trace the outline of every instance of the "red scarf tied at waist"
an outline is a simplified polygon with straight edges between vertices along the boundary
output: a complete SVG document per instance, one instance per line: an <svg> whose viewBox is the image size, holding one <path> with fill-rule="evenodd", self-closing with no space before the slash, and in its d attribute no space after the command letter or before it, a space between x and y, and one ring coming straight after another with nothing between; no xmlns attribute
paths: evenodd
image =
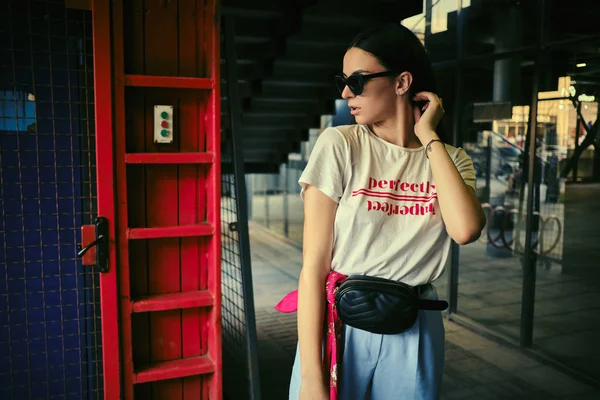
<svg viewBox="0 0 600 400"><path fill-rule="evenodd" d="M326 297L327 303L325 313L325 318L327 322L325 354L325 364L329 371L329 378L330 400L338 400L338 364L341 364L344 345L342 331L342 323L338 315L335 303L335 295L339 286L348 276L332 271L328 275L326 283ZM286 313L296 312L298 304L298 291L295 290L284 297L277 305L275 309L281 312Z"/></svg>

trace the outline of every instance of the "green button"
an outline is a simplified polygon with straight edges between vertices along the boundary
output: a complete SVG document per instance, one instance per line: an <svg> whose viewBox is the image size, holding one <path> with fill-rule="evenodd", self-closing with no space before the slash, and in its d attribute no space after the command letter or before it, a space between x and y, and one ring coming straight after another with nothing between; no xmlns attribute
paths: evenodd
<svg viewBox="0 0 600 400"><path fill-rule="evenodd" d="M167 119L168 117L168 113L165 111L164 110L161 114L161 116L163 119Z"/></svg>
<svg viewBox="0 0 600 400"><path fill-rule="evenodd" d="M167 137L169 134L168 130L164 129L160 131L162 132L160 133L162 137Z"/></svg>

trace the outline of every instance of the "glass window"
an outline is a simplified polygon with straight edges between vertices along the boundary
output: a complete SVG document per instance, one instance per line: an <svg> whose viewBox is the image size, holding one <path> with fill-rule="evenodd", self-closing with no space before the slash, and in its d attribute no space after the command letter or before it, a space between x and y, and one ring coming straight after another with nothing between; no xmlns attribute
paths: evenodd
<svg viewBox="0 0 600 400"><path fill-rule="evenodd" d="M536 285L534 326L534 347L572 368L596 379L600 379L600 373L593 355L600 353L600 346L596 339L600 333L600 324L597 317L600 306L600 289L598 263L600 252L597 244L600 237L600 227L593 221L599 214L597 198L600 194L600 186L596 183L600 178L600 161L596 156L588 131L597 134L594 125L598 117L597 97L599 84L593 81L593 75L587 67L577 67L577 61L586 59L585 52L577 52L570 56L565 76L559 78L555 91L540 94L541 101L539 108L538 124L540 128L539 149L543 164L540 227L535 249L538 254ZM554 59L565 54L561 51L550 55Z"/></svg>

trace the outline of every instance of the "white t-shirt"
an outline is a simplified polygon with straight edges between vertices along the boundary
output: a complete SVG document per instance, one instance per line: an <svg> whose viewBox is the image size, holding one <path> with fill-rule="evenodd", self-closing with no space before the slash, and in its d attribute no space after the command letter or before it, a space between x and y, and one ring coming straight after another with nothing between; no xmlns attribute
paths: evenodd
<svg viewBox="0 0 600 400"><path fill-rule="evenodd" d="M302 199L307 184L315 187L338 203L335 219L332 261L331 269L346 275L358 274L380 277L399 281L415 286L432 282L442 274L449 252L451 240L447 233L440 213L434 180L424 149L409 149L400 147L385 141L374 134L365 125L349 125L328 128L320 134L299 182L302 187ZM475 171L471 160L463 149L446 145L447 151L467 185L475 188Z"/></svg>

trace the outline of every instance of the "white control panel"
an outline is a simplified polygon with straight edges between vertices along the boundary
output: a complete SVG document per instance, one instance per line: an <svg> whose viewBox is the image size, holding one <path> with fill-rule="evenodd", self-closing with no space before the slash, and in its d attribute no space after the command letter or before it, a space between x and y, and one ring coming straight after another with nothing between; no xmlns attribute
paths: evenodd
<svg viewBox="0 0 600 400"><path fill-rule="evenodd" d="M173 143L173 106L163 105L154 105L154 143Z"/></svg>

